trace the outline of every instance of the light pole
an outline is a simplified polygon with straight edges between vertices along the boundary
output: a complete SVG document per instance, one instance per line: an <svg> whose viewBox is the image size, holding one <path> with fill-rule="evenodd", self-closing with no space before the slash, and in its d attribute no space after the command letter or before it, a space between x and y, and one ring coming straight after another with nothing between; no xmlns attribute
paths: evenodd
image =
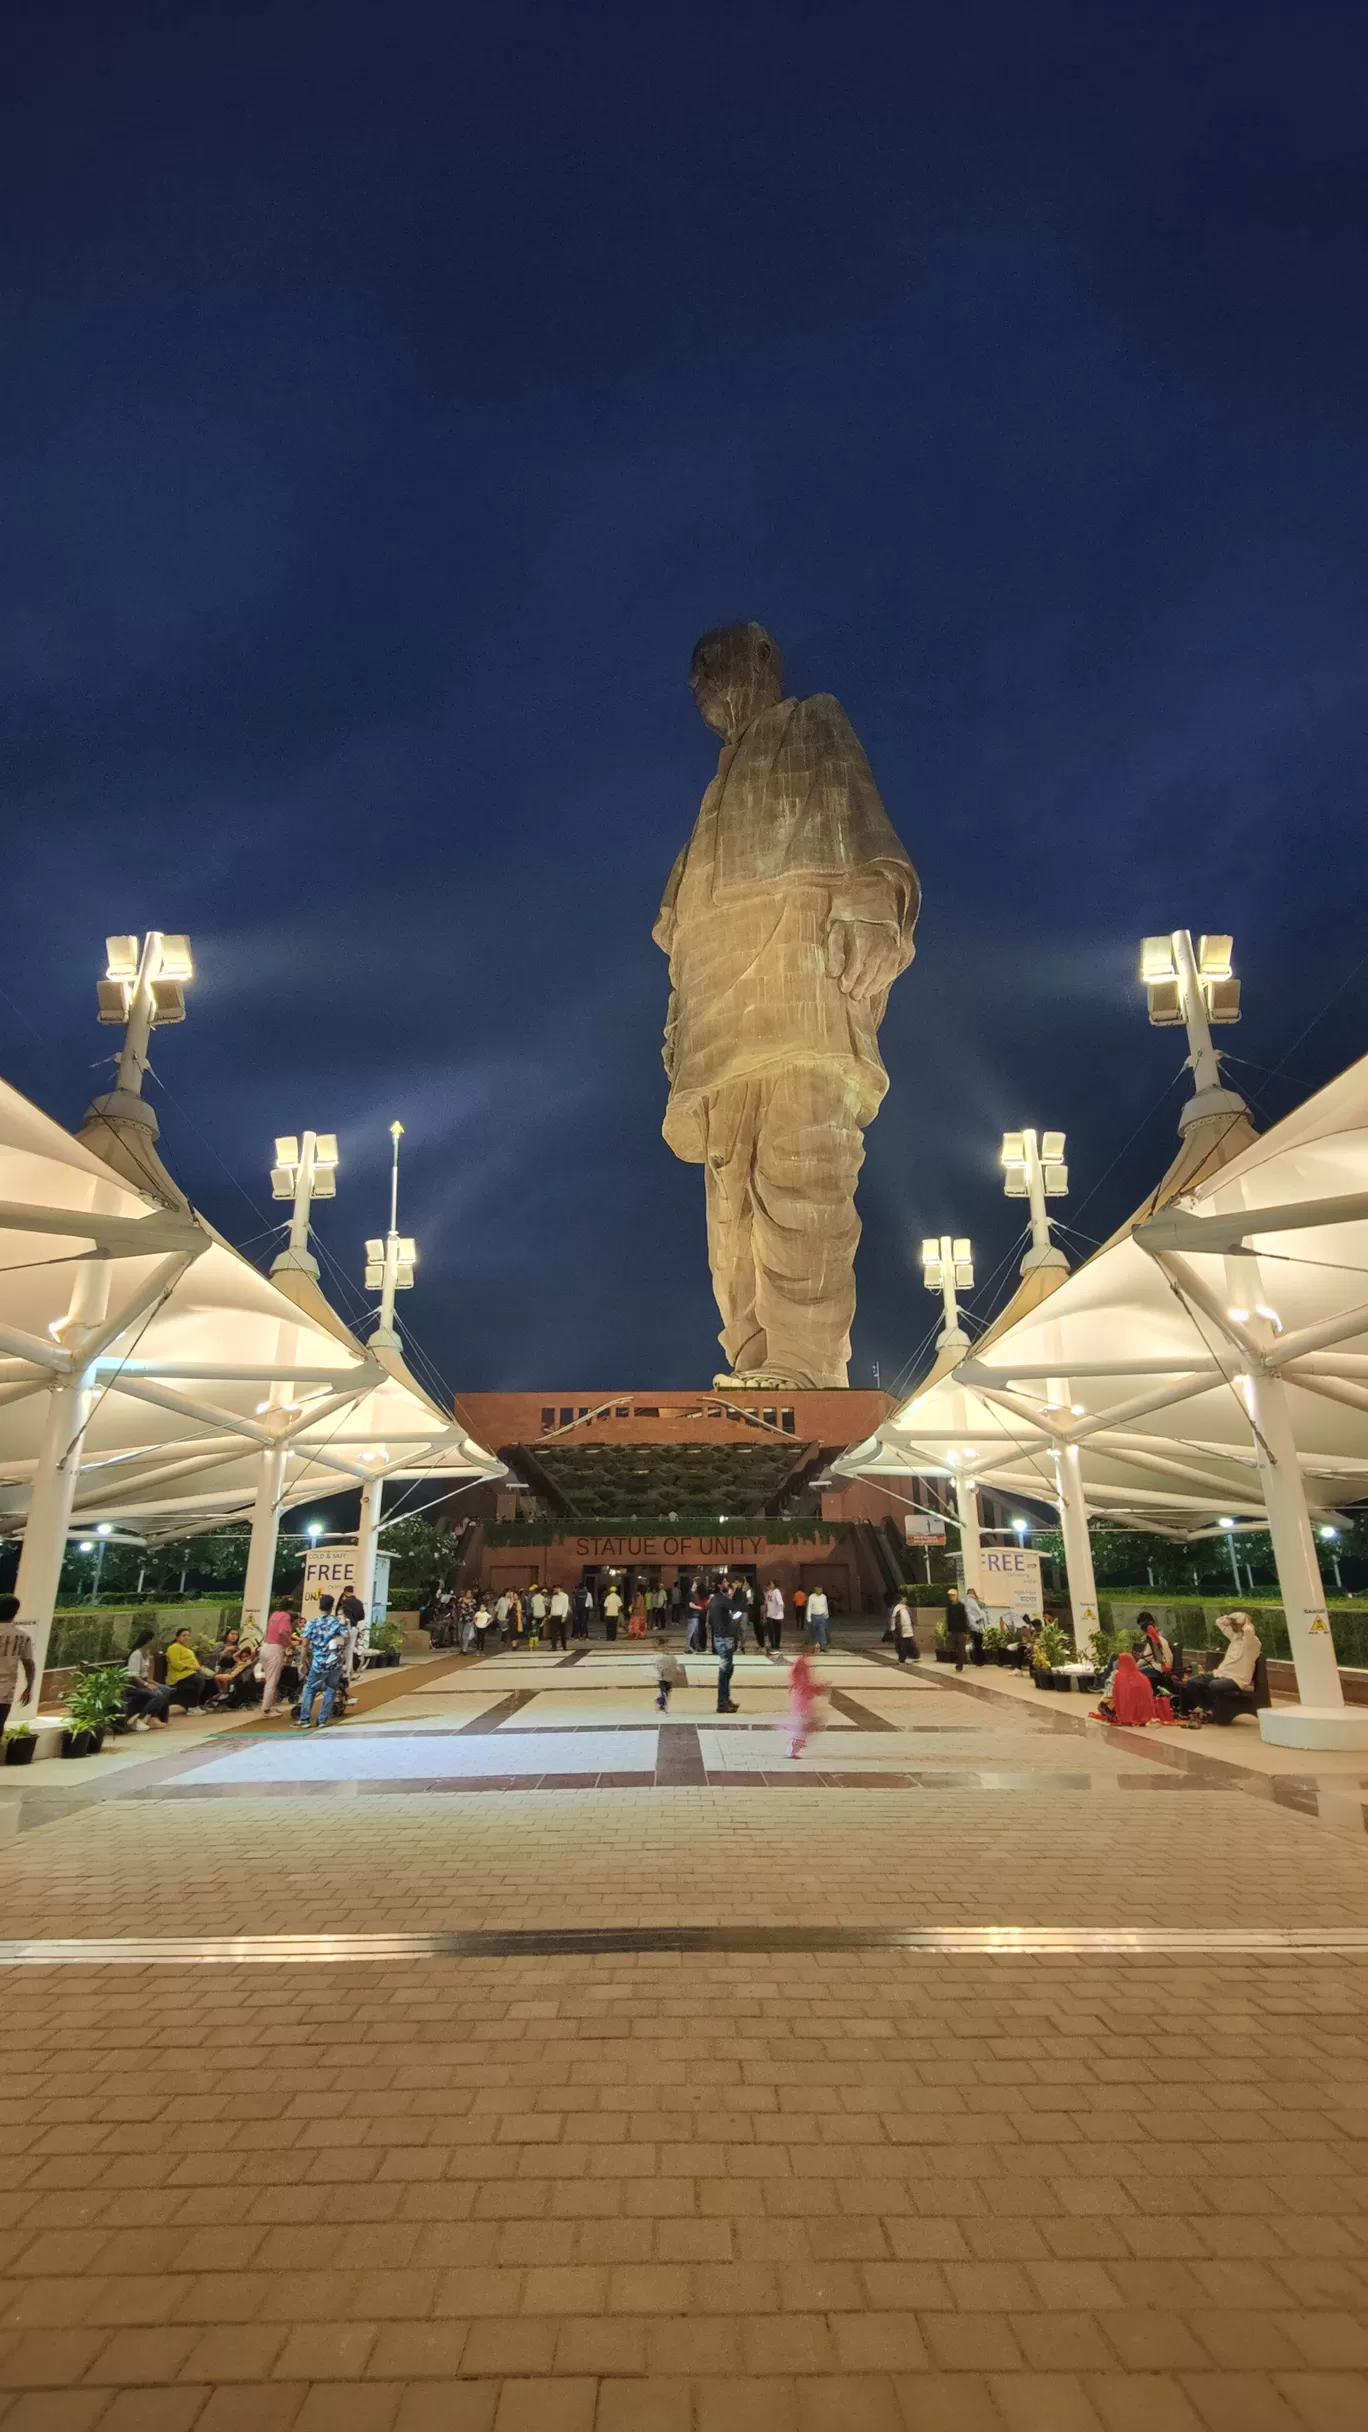
<svg viewBox="0 0 1368 2432"><path fill-rule="evenodd" d="M1021 1263L1021 1275L1052 1269L1068 1272L1068 1261L1052 1240L1046 1202L1051 1198L1067 1195L1068 1183L1064 1132L1048 1131L1038 1136L1033 1128L1004 1134L1001 1155L1005 1196L1029 1198L1032 1244Z"/></svg>
<svg viewBox="0 0 1368 2432"><path fill-rule="evenodd" d="M281 1278L288 1296L290 1274L301 1273L316 1282L320 1269L309 1248L310 1215L314 1199L335 1197L338 1157L336 1136L307 1131L301 1136L277 1136L271 1178L273 1198L292 1201L289 1240L272 1265L271 1274ZM264 1635L272 1601L280 1518L286 1492L288 1449L283 1441L263 1445L259 1453L249 1548L243 1586L242 1626ZM257 1415L264 1423L286 1429L299 1412L292 1385L276 1379Z"/></svg>
<svg viewBox="0 0 1368 2432"><path fill-rule="evenodd" d="M1337 1546L1340 1532L1335 1526L1325 1525L1319 1529L1319 1537L1329 1550L1329 1557L1334 1576L1337 1591L1343 1593L1343 1585Z"/></svg>
<svg viewBox="0 0 1368 2432"><path fill-rule="evenodd" d="M957 1296L958 1290L972 1290L974 1281L971 1244L968 1238L941 1236L922 1239L921 1254L925 1289L941 1293L945 1321L936 1343L937 1352L951 1346L969 1348L969 1339L960 1317Z"/></svg>
<svg viewBox="0 0 1368 2432"><path fill-rule="evenodd" d="M315 1200L335 1197L338 1156L336 1135L305 1131L301 1138L283 1135L275 1140L275 1163L270 1171L274 1199L293 1201L288 1243L270 1268L273 1275L292 1270L301 1271L317 1280L319 1272L318 1263L309 1250L311 1205Z"/></svg>
<svg viewBox="0 0 1368 2432"><path fill-rule="evenodd" d="M1211 1027L1232 1023L1240 1019L1240 983L1232 968L1232 938L1228 935L1201 935L1195 949L1190 931L1184 930L1142 940L1140 975L1146 987L1150 1022L1154 1026L1184 1026L1189 1043L1188 1065L1193 1074L1194 1092L1179 1114L1180 1133L1205 1117L1247 1115L1245 1100L1222 1083L1220 1056L1211 1039Z"/></svg>
<svg viewBox="0 0 1368 2432"><path fill-rule="evenodd" d="M95 1532L96 1544L96 1558L93 1575L90 1600L92 1604L97 1603L101 1580L103 1563L107 1543L113 1533L112 1523L102 1523L97 1525Z"/></svg>
<svg viewBox="0 0 1368 2432"><path fill-rule="evenodd" d="M390 1126L393 1149L392 1159L390 1227L384 1239L367 1239L366 1246L365 1289L382 1293L377 1325L369 1339L369 1348L381 1347L397 1350L401 1347L394 1316L395 1292L413 1287L417 1251L413 1237L400 1237L397 1226L399 1142L405 1129L398 1120Z"/></svg>
<svg viewBox="0 0 1368 2432"><path fill-rule="evenodd" d="M970 1340L960 1317L958 1290L972 1290L974 1281L971 1243L966 1237L925 1237L921 1249L924 1286L941 1294L944 1320L936 1345L937 1352L956 1360L970 1349ZM983 1597L979 1498L976 1483L953 1452L949 1456L953 1469L964 1589ZM972 1452L962 1457L971 1463Z"/></svg>
<svg viewBox="0 0 1368 2432"><path fill-rule="evenodd" d="M1231 1515L1220 1518L1219 1525L1225 1537L1237 1595L1244 1593L1235 1545L1235 1537L1236 1521Z"/></svg>
<svg viewBox="0 0 1368 2432"><path fill-rule="evenodd" d="M89 1115L139 1125L155 1139L159 1129L155 1113L141 1097L153 1029L185 1019L184 986L194 978L190 942L185 935L149 931L141 943L136 935L112 936L106 939L107 965L105 978L98 984L99 1022L125 1029L114 1091L93 1102Z"/></svg>

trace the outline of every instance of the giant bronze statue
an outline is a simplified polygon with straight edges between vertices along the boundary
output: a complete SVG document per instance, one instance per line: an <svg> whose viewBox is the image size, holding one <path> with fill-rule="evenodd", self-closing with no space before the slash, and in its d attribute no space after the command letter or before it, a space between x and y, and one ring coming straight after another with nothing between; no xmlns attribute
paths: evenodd
<svg viewBox="0 0 1368 2432"><path fill-rule="evenodd" d="M919 890L916 873L887 816L862 749L838 702L828 695L786 700L779 649L761 626L730 624L704 636L693 652L690 685L704 720L724 738L716 775L707 790L690 840L673 867L653 935L669 957L672 988L663 1054L670 1085L663 1135L678 1158L705 1165L709 1256L729 1370L716 1384L775 1390L846 1385L855 1297L853 1265L860 1227L854 1204L864 1139L888 1085L876 1039L892 982L911 960Z"/></svg>

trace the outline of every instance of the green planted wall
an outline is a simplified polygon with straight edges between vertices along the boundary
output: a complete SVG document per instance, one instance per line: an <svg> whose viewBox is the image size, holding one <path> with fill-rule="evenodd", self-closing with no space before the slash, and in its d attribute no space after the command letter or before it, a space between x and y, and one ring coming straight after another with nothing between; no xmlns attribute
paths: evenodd
<svg viewBox="0 0 1368 2432"><path fill-rule="evenodd" d="M1133 1625L1140 1610L1152 1611L1161 1630L1174 1644L1191 1649L1214 1649L1226 1643L1215 1625L1216 1617L1232 1609L1233 1597L1163 1601L1159 1593L1100 1596L1099 1617L1104 1630ZM1368 1605L1331 1606L1327 1608L1337 1657L1341 1666L1368 1668ZM1283 1608L1278 1603L1245 1596L1238 1600L1239 1609L1250 1612L1265 1656L1290 1661L1291 1651Z"/></svg>

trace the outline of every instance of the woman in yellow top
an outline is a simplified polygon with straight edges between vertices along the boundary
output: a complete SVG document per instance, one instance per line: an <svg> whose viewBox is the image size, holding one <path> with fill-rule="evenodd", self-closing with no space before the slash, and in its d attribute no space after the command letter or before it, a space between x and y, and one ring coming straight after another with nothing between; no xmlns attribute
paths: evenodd
<svg viewBox="0 0 1368 2432"><path fill-rule="evenodd" d="M176 1632L166 1649L166 1684L169 1703L181 1704L187 1710L202 1705L215 1685L214 1676L203 1669L196 1651L190 1643L189 1627Z"/></svg>

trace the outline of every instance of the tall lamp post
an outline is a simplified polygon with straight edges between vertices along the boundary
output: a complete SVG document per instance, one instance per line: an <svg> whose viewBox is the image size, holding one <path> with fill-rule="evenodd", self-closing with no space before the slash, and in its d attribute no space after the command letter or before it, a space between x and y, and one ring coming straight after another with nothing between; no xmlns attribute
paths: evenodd
<svg viewBox="0 0 1368 2432"><path fill-rule="evenodd" d="M1236 1521L1231 1515L1220 1518L1219 1525L1226 1543L1237 1595L1243 1594L1244 1590L1235 1543Z"/></svg>
<svg viewBox="0 0 1368 2432"><path fill-rule="evenodd" d="M366 1247L365 1289L382 1294L377 1326L369 1338L371 1348L401 1349L400 1338L395 1324L394 1305L396 1291L412 1288L417 1257L416 1244L412 1237L400 1237L397 1227L399 1144L404 1128L397 1120L390 1128L393 1145L392 1161L390 1227L384 1239L367 1239Z"/></svg>
<svg viewBox="0 0 1368 2432"><path fill-rule="evenodd" d="M940 1236L923 1239L921 1253L925 1288L941 1294L944 1320L936 1345L938 1354L951 1354L956 1360L971 1347L958 1307L958 1291L972 1290L974 1281L971 1241L964 1237ZM964 1588L982 1596L981 1521L977 1485L952 1455Z"/></svg>
<svg viewBox="0 0 1368 2432"><path fill-rule="evenodd" d="M974 1281L971 1242L965 1237L940 1236L924 1238L921 1247L924 1288L941 1294L945 1321L935 1343L938 1352L950 1347L968 1349L969 1339L960 1316L957 1295L959 1290L972 1290Z"/></svg>
<svg viewBox="0 0 1368 2432"><path fill-rule="evenodd" d="M142 1097L153 1029L185 1020L184 988L194 977L190 943L185 934L150 931L141 942L135 933L106 938L106 975L98 984L99 1022L125 1030L114 1090L93 1102L88 1116L135 1125L156 1139L159 1129L155 1113Z"/></svg>
<svg viewBox="0 0 1368 2432"><path fill-rule="evenodd" d="M380 1291L381 1299L377 1325L369 1338L369 1349L401 1350L394 1312L395 1293L413 1287L417 1255L415 1239L399 1235L397 1218L399 1149L404 1127L397 1120L391 1125L392 1153L390 1225L385 1238L366 1241L365 1289ZM383 1493L383 1478L377 1475L362 1489L358 1546L358 1593L369 1614L372 1606Z"/></svg>
<svg viewBox="0 0 1368 2432"><path fill-rule="evenodd" d="M1004 1195L1029 1199L1032 1243L1020 1266L1023 1277L1067 1269L1068 1260L1052 1240L1047 1201L1068 1194L1064 1132L1024 1130L1003 1135ZM1052 1454L1066 1575L1076 1643L1080 1654L1098 1623L1097 1594L1078 1446L1057 1443Z"/></svg>
<svg viewBox="0 0 1368 2432"><path fill-rule="evenodd" d="M318 1263L308 1248L312 1202L336 1197L336 1176L339 1163L336 1135L305 1131L301 1138L283 1135L275 1140L275 1161L271 1173L273 1198L293 1202L288 1242L272 1264L271 1274L300 1270L316 1280L319 1273Z"/></svg>
<svg viewBox="0 0 1368 2432"><path fill-rule="evenodd" d="M1032 1128L1004 1134L1000 1159L1004 1168L1004 1192L1007 1197L1025 1197L1029 1200L1032 1243L1021 1263L1022 1276L1050 1268L1067 1272L1068 1260L1053 1242L1046 1202L1052 1198L1067 1195L1068 1183L1064 1132L1047 1131L1040 1135Z"/></svg>
<svg viewBox="0 0 1368 2432"><path fill-rule="evenodd" d="M1184 1026L1187 1036L1194 1091L1179 1116L1180 1132L1209 1117L1247 1115L1245 1100L1223 1084L1220 1057L1211 1037L1211 1028L1240 1020L1240 984L1232 966L1232 938L1228 935L1201 935L1195 948L1189 930L1142 940L1140 975L1147 992L1149 1018L1153 1027Z"/></svg>
<svg viewBox="0 0 1368 2432"><path fill-rule="evenodd" d="M310 1210L315 1199L335 1197L338 1158L336 1136L307 1131L301 1136L277 1136L271 1178L273 1198L292 1201L289 1240L272 1265L272 1275L300 1271L316 1281L320 1269L309 1248ZM285 1497L288 1451L284 1441L263 1446L259 1454L242 1609L243 1625L263 1634L271 1607L281 1512ZM257 1417L284 1430L298 1413L291 1384L276 1381Z"/></svg>

